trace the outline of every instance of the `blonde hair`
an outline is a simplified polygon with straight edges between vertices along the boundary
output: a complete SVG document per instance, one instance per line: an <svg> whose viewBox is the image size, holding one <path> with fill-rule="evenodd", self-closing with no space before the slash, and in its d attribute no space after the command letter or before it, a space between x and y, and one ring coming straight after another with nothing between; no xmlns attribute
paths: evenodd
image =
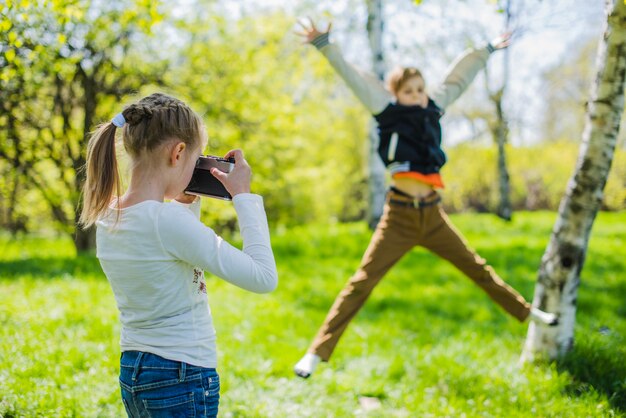
<svg viewBox="0 0 626 418"><path fill-rule="evenodd" d="M204 131L202 120L193 110L182 101L161 93L154 93L123 109L122 114L126 122L121 129L124 148L133 160L175 138L193 148L201 143L201 137ZM79 222L83 228L88 228L107 210L114 196L119 197L122 192L115 147L116 126L110 121L98 126L88 141L86 165L86 179L83 189L83 204Z"/></svg>
<svg viewBox="0 0 626 418"><path fill-rule="evenodd" d="M388 74L387 79L387 84L388 88L394 95L398 93L404 83L410 79L416 77L418 77L424 80L421 72L417 68L413 67L397 67Z"/></svg>

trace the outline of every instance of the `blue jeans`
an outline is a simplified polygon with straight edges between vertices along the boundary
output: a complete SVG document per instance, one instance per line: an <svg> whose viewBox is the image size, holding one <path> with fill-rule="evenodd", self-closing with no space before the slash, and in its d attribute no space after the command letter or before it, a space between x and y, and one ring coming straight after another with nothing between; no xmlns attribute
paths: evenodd
<svg viewBox="0 0 626 418"><path fill-rule="evenodd" d="M215 369L195 366L182 362L165 359L157 355L145 352L133 351L122 352L120 363L120 382L122 398L128 417L216 417L218 412L220 384L218 375Z"/></svg>

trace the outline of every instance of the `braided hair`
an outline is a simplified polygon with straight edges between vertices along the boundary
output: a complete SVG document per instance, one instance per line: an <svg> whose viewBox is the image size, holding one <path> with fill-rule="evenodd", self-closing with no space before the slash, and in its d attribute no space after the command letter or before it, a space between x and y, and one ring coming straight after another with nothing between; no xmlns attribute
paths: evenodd
<svg viewBox="0 0 626 418"><path fill-rule="evenodd" d="M162 93L154 93L126 107L121 113L125 122L121 127L123 147L133 160L137 160L162 145L175 139L184 142L192 149L199 145L204 131L202 120L190 107L180 100ZM83 189L83 205L79 223L85 228L91 226L108 208L114 196L118 198L121 194L121 185L115 150L115 134L118 127L113 121L100 124L88 142L86 169L86 179Z"/></svg>

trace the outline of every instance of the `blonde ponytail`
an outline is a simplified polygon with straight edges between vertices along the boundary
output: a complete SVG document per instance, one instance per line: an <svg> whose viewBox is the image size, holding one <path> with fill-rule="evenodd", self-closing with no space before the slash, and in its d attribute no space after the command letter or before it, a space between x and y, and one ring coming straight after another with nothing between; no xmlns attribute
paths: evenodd
<svg viewBox="0 0 626 418"><path fill-rule="evenodd" d="M114 195L119 198L121 191L121 186L115 148L115 140L116 126L110 122L99 125L91 137L88 144L86 166L86 179L83 190L83 205L79 222L83 228L88 228L107 210Z"/></svg>
<svg viewBox="0 0 626 418"><path fill-rule="evenodd" d="M91 137L88 144L86 168L86 179L83 190L83 205L79 222L83 228L89 228L107 210L114 196L119 199L121 192L121 181L118 170L115 147L116 126L122 128L122 138L125 150L133 161L138 161L158 147L174 138L194 147L200 144L204 132L202 120L191 108L181 101L170 96L160 93L154 93L127 107L111 121L100 125ZM117 210L117 222L121 213Z"/></svg>

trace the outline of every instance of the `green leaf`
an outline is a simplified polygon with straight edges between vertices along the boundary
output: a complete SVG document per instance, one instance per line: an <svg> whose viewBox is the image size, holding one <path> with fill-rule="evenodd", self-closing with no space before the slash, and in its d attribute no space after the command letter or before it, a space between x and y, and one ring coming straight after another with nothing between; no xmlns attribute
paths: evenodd
<svg viewBox="0 0 626 418"><path fill-rule="evenodd" d="M12 25L10 20L6 19L7 20L0 20L0 31L6 32L6 31L10 30L10 29Z"/></svg>
<svg viewBox="0 0 626 418"><path fill-rule="evenodd" d="M16 54L15 50L13 49L8 49L5 53L5 57L9 63L12 63L14 61Z"/></svg>

